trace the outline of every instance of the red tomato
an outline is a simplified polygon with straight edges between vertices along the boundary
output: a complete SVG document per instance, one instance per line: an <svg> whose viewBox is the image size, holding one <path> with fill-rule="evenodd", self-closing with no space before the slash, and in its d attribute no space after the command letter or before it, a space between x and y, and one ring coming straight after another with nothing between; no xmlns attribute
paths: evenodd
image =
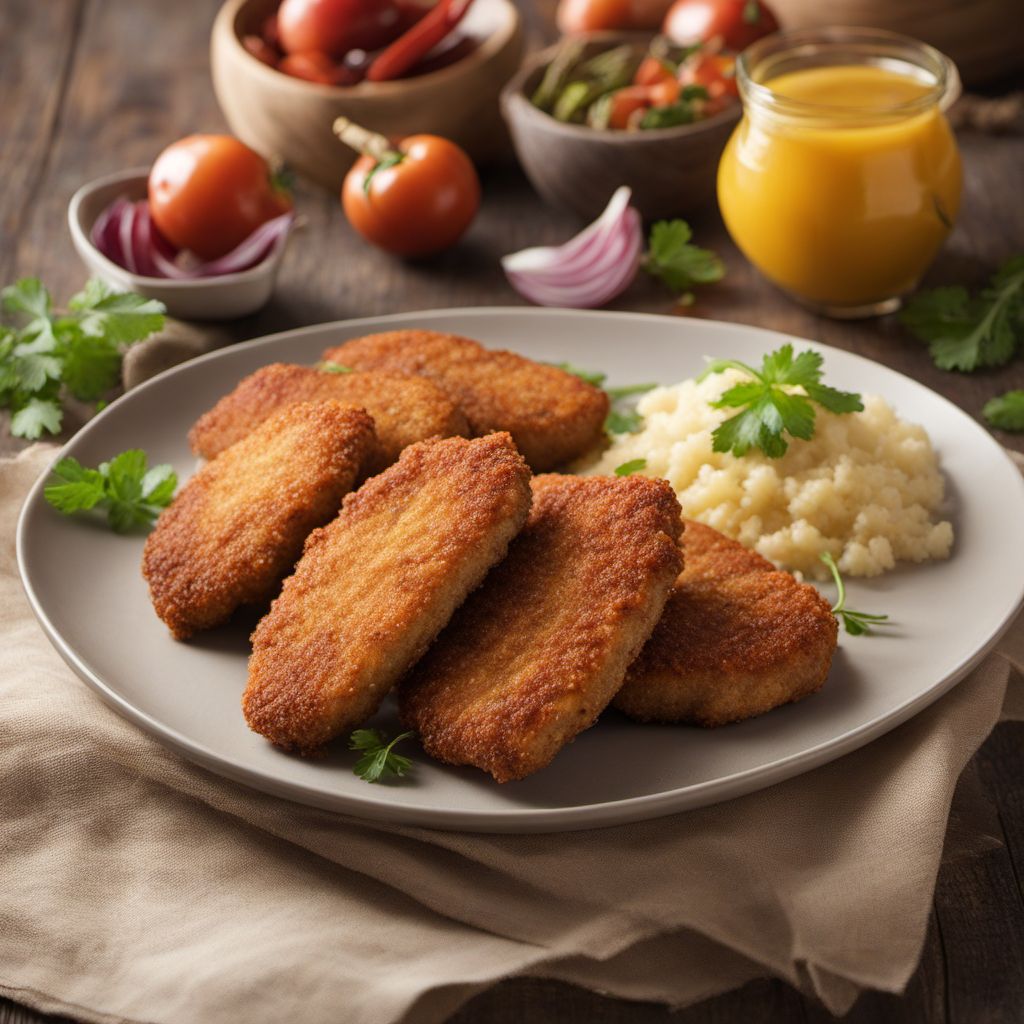
<svg viewBox="0 0 1024 1024"><path fill-rule="evenodd" d="M683 85L695 84L703 86L707 91L709 99L713 101L725 97L738 97L739 93L735 73L735 57L721 54L701 53L685 63L680 69L679 82Z"/></svg>
<svg viewBox="0 0 1024 1024"><path fill-rule="evenodd" d="M148 186L150 214L157 229L177 247L187 249L204 260L216 259L231 251L262 224L291 208L291 198L273 184L268 164L259 154L231 136L193 135L172 144L159 155L150 172Z"/></svg>
<svg viewBox="0 0 1024 1024"><path fill-rule="evenodd" d="M326 54L317 50L303 53L290 54L282 58L278 64L278 70L294 77L321 84L336 85L344 85L353 84L357 77L345 66L337 63Z"/></svg>
<svg viewBox="0 0 1024 1024"><path fill-rule="evenodd" d="M560 0L557 12L557 23L561 33L568 34L608 30L633 29L657 29L670 5L672 0Z"/></svg>
<svg viewBox="0 0 1024 1024"><path fill-rule="evenodd" d="M620 89L611 94L608 121L608 127L612 129L625 130L630 127L631 119L636 112L648 109L652 105L649 86L628 86Z"/></svg>
<svg viewBox="0 0 1024 1024"><path fill-rule="evenodd" d="M655 57L647 56L642 61L633 77L633 85L639 85L648 86L667 81L675 81L675 75L669 66L663 61Z"/></svg>
<svg viewBox="0 0 1024 1024"><path fill-rule="evenodd" d="M773 13L762 0L676 0L665 17L661 31L678 45L717 42L719 46L739 52L758 39L778 30L779 24Z"/></svg>
<svg viewBox="0 0 1024 1024"><path fill-rule="evenodd" d="M367 155L360 156L345 178L341 196L343 208L352 226L371 243L398 255L412 257L428 255L450 247L461 237L476 215L480 200L480 185L474 166L463 150L449 140L433 135L420 134L408 137L395 147L402 159L388 166Z"/></svg>
<svg viewBox="0 0 1024 1024"><path fill-rule="evenodd" d="M260 36L247 35L242 38L242 46L257 59L271 67L277 67L279 59L277 51Z"/></svg>
<svg viewBox="0 0 1024 1024"><path fill-rule="evenodd" d="M278 28L283 49L292 54L320 51L339 59L352 49L373 50L384 46L398 36L405 26L404 15L394 0L283 0L278 12Z"/></svg>
<svg viewBox="0 0 1024 1024"><path fill-rule="evenodd" d="M674 78L653 84L649 88L650 104L655 107L660 107L672 105L677 101L681 88L680 82Z"/></svg>

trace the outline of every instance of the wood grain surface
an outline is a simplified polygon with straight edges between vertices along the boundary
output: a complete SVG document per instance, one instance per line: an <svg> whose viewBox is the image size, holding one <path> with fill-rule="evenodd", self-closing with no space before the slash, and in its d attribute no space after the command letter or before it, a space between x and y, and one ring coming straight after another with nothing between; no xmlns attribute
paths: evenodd
<svg viewBox="0 0 1024 1024"><path fill-rule="evenodd" d="M65 220L68 198L83 181L124 167L148 165L163 146L186 133L224 129L209 82L208 39L218 0L1 0L0 19L0 282L37 275L63 300L81 285L86 275L71 248ZM846 1020L854 1024L924 1022L1006 1024L1024 1019L1024 933L1024 725L1003 725L987 741L962 783L950 831L950 853L940 873L929 935L920 967L903 997L865 993ZM522 304L499 272L498 256L526 245L562 241L581 226L575 216L543 206L514 166L485 169L483 211L462 246L429 263L404 264L364 246L350 231L334 195L301 185L297 201L309 224L287 258L278 292L268 308L215 334L223 342L323 321L422 308ZM967 376L940 372L893 319L853 324L823 320L790 303L757 275L731 245L715 212L691 218L698 241L721 252L729 270L723 283L706 289L686 314L770 327L861 353L918 379L976 417L989 396L1024 385L1024 359L1005 369ZM828 1021L832 1016L783 982L764 980L682 1011L611 999L556 982L512 979L473 999L452 1020L453 1024L533 1022L717 1024L721 1022ZM957 229L929 276L928 283L979 283L1005 257L1024 248L1024 205L1021 201L1024 137L961 134L966 174L965 200ZM613 308L665 313L678 312L656 282L642 279ZM534 47L550 41L554 0L518 0ZM35 1024L47 1018L0 999L0 1024ZM988 851L964 855L978 834L996 836ZM998 435L1001 441L1024 452L1024 435ZM4 432L0 452L18 447Z"/></svg>

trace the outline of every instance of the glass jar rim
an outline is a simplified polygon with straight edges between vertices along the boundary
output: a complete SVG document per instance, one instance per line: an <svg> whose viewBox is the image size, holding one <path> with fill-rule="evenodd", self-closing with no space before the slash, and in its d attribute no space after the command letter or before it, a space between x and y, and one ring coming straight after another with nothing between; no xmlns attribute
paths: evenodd
<svg viewBox="0 0 1024 1024"><path fill-rule="evenodd" d="M900 120L922 113L936 106L945 110L960 94L960 82L956 67L952 60L930 45L908 36L880 29L853 27L783 30L758 40L740 54L736 66L738 85L744 102L784 117L795 118L821 117L839 121ZM778 65L786 57L792 60L806 59L813 67L841 63L873 63L883 67L899 64L914 66L931 79L930 87L919 96L880 108L876 105L860 107L840 106L792 98L778 93L758 77L766 66ZM847 60L823 59L813 65L815 54L823 56L845 55Z"/></svg>

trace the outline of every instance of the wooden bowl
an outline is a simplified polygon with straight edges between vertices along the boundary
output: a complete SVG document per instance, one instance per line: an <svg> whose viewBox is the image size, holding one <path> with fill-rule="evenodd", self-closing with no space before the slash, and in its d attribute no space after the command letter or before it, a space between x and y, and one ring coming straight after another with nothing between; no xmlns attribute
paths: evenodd
<svg viewBox="0 0 1024 1024"><path fill-rule="evenodd" d="M445 136L463 146L479 162L493 157L508 143L497 107L500 90L518 67L523 51L523 33L519 13L509 0L477 0L466 17L463 30L481 40L474 51L454 64L411 79L344 87L315 84L289 76L262 63L246 51L240 40L243 35L256 34L263 19L276 8L279 0L227 0L217 15L212 31L211 56L214 90L233 134L268 158L279 158L299 173L328 188L337 190L356 155L335 138L330 127L340 114L368 128L392 137L424 132Z"/></svg>
<svg viewBox="0 0 1024 1024"><path fill-rule="evenodd" d="M953 60L965 85L971 87L1024 72L1024 11L1019 0L831 0L827 5L818 0L772 0L772 6L785 28L811 28L833 25L879 28L918 38L938 49Z"/></svg>
<svg viewBox="0 0 1024 1024"><path fill-rule="evenodd" d="M533 105L530 98L558 47L553 47L531 58L502 91L501 105L519 161L536 190L548 203L569 208L588 220L598 216L617 187L626 185L633 191L633 204L647 220L692 213L715 202L717 166L724 147L742 113L740 105L692 125L637 131L598 130L582 125L562 123ZM627 41L645 51L649 38L631 34L598 33L588 39L585 56Z"/></svg>

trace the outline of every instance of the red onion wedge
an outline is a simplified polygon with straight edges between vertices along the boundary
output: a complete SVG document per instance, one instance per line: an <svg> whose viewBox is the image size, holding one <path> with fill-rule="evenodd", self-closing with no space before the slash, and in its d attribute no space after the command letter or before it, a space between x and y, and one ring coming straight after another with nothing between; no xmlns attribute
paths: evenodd
<svg viewBox="0 0 1024 1024"><path fill-rule="evenodd" d="M216 260L205 262L196 261L187 251L177 250L158 230L152 221L147 200L132 202L124 198L115 199L97 218L90 233L90 241L108 259L130 272L147 277L190 280L242 272L261 263L286 240L295 220L294 212L290 211L264 223L232 251Z"/></svg>
<svg viewBox="0 0 1024 1024"><path fill-rule="evenodd" d="M603 305L623 292L636 277L644 245L641 216L630 204L631 190L624 186L615 191L602 215L579 234L561 246L529 248L502 258L502 266L512 286L525 298L539 305L578 308L593 308Z"/></svg>

